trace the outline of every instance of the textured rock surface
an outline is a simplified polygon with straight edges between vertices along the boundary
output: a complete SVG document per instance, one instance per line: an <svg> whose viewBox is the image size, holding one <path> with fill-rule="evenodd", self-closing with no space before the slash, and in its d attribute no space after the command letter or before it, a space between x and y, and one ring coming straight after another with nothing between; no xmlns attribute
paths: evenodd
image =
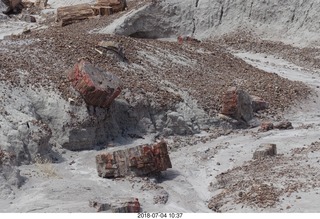
<svg viewBox="0 0 320 219"><path fill-rule="evenodd" d="M292 123L288 121L281 121L281 122L274 124L274 128L279 129L284 129L282 130L289 129L293 129Z"/></svg>
<svg viewBox="0 0 320 219"><path fill-rule="evenodd" d="M0 148L0 199L14 199L15 195L14 188L19 188L22 184L24 180L21 176L19 171L16 167L17 163L15 154L9 153L8 152L4 151Z"/></svg>
<svg viewBox="0 0 320 219"><path fill-rule="evenodd" d="M265 101L265 100L260 97L252 95L251 94L252 104L252 108L253 112L257 112L261 110L267 109L269 107L269 103Z"/></svg>
<svg viewBox="0 0 320 219"><path fill-rule="evenodd" d="M266 144L261 144L258 149L254 152L253 157L253 159L262 159L269 156L273 156L277 154L277 151L276 144L270 144L264 143Z"/></svg>
<svg viewBox="0 0 320 219"><path fill-rule="evenodd" d="M142 176L153 173L157 173L165 170L172 167L170 159L168 154L167 145L165 142L161 142L153 145L142 145L135 147L130 148L107 153L103 153L96 156L96 160L98 175L105 178L121 177L131 175L138 176Z"/></svg>
<svg viewBox="0 0 320 219"><path fill-rule="evenodd" d="M105 199L101 198L97 198L89 201L89 206L92 207L96 208L98 212L103 211L110 211L114 213L136 213L140 212L140 204L138 199L136 198L122 198L114 200Z"/></svg>
<svg viewBox="0 0 320 219"><path fill-rule="evenodd" d="M169 193L166 191L162 189L162 190L159 191L158 194L153 197L154 204L166 204L169 198Z"/></svg>
<svg viewBox="0 0 320 219"><path fill-rule="evenodd" d="M84 98L84 99L88 105L96 106L104 108L108 108L114 99L120 94L121 90L121 81L117 76L95 67L88 62L83 60L76 64L74 70L70 72L69 77L72 83L76 90L80 92Z"/></svg>
<svg viewBox="0 0 320 219"><path fill-rule="evenodd" d="M229 116L239 121L242 121L247 123L251 120L253 119L253 112L251 102L251 98L249 94L248 94L244 91L235 87L230 87L224 95L223 98L223 103L221 113L225 115Z"/></svg>
<svg viewBox="0 0 320 219"><path fill-rule="evenodd" d="M259 132L260 131L264 132L274 129L274 126L272 122L262 122L260 126Z"/></svg>

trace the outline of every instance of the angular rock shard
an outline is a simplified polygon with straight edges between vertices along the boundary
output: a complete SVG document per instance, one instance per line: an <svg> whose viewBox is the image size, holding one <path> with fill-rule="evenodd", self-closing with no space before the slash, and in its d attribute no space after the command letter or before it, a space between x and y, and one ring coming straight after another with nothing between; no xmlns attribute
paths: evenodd
<svg viewBox="0 0 320 219"><path fill-rule="evenodd" d="M167 145L165 142L161 142L153 145L142 145L121 150L119 150L107 153L103 153L96 156L96 162L98 174L100 177L109 178L129 176L144 176L153 173L157 173L165 170L172 167L170 159L168 154Z"/></svg>
<svg viewBox="0 0 320 219"><path fill-rule="evenodd" d="M111 105L112 101L120 94L121 90L121 83L120 79L116 76L112 74L101 69L95 67L90 63L83 60L76 64L74 70L69 73L69 78L71 81L73 86L83 97L85 101L88 105L91 105L96 107L107 108Z"/></svg>
<svg viewBox="0 0 320 219"><path fill-rule="evenodd" d="M261 110L268 109L269 105L269 103L265 101L265 100L260 97L252 95L251 96L252 102L252 106L253 112L257 112Z"/></svg>
<svg viewBox="0 0 320 219"><path fill-rule="evenodd" d="M253 119L253 112L250 95L244 91L235 87L232 87L227 90L228 91L224 94L222 102L223 101L222 109L221 113L225 115L229 116L239 121L243 121L247 123L251 120Z"/></svg>

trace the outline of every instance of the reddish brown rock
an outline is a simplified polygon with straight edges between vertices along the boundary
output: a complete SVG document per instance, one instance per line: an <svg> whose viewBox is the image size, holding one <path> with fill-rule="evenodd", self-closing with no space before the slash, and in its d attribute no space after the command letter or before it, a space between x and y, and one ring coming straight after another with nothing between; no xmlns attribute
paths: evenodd
<svg viewBox="0 0 320 219"><path fill-rule="evenodd" d="M251 120L253 119L253 112L251 102L251 98L249 94L242 90L235 87L230 87L224 95L223 98L222 103L223 101L222 109L221 113L225 115L229 116L239 121L243 121L247 123Z"/></svg>
<svg viewBox="0 0 320 219"><path fill-rule="evenodd" d="M81 93L86 103L89 105L95 106L103 108L108 108L114 99L120 94L121 90L121 82L119 78L112 74L100 69L95 67L90 63L83 60L76 64L74 70L69 73L69 78L71 81L73 86L77 91Z"/></svg>
<svg viewBox="0 0 320 219"><path fill-rule="evenodd" d="M259 112L257 111L268 109L269 105L269 103L265 101L265 100L260 97L252 95L251 94L252 104L252 108L253 112Z"/></svg>
<svg viewBox="0 0 320 219"><path fill-rule="evenodd" d="M152 173L157 173L165 170L172 167L170 159L168 154L167 145L165 142L161 142L153 145L142 145L121 150L119 150L107 153L103 153L96 156L96 162L98 174L101 177L108 178L128 176L132 175L135 176L143 176Z"/></svg>
<svg viewBox="0 0 320 219"><path fill-rule="evenodd" d="M98 212L103 211L110 211L114 213L137 213L141 211L139 200L136 198L126 198L118 199L114 201L110 202L109 200L100 198L100 199L89 200L89 206L92 207L96 208Z"/></svg>
<svg viewBox="0 0 320 219"><path fill-rule="evenodd" d="M274 129L274 127L273 123L269 122L262 122L259 130L260 131L264 132Z"/></svg>

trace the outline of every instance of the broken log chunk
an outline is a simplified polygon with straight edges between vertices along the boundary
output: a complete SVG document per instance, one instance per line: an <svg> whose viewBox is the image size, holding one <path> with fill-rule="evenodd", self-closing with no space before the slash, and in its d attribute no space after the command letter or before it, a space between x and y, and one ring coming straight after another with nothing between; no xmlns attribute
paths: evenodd
<svg viewBox="0 0 320 219"><path fill-rule="evenodd" d="M93 8L95 16L99 15L102 16L108 16L112 14L113 14L113 10L111 6L95 6L91 7Z"/></svg>
<svg viewBox="0 0 320 219"><path fill-rule="evenodd" d="M92 207L96 208L98 212L103 211L110 211L114 213L139 213L141 209L140 208L140 204L138 199L136 198L130 197L132 198L119 198L115 200L106 199L100 198L94 199L89 201L89 206Z"/></svg>
<svg viewBox="0 0 320 219"><path fill-rule="evenodd" d="M104 6L108 6L112 7L113 11L113 13L118 13L116 12L124 11L127 6L126 0L97 0L97 3L94 5L99 7Z"/></svg>
<svg viewBox="0 0 320 219"><path fill-rule="evenodd" d="M262 159L269 156L273 156L277 154L276 144L270 144L266 143L268 144L261 144L258 149L254 152L253 157L253 159Z"/></svg>
<svg viewBox="0 0 320 219"><path fill-rule="evenodd" d="M129 176L145 176L149 174L158 173L172 167L171 162L169 157L166 143L162 141L153 145L142 145L121 150L105 153L100 154L96 156L96 162L98 174L101 177L105 178L109 178Z"/></svg>
<svg viewBox="0 0 320 219"><path fill-rule="evenodd" d="M57 9L57 16L56 21L59 22L60 25L63 26L70 24L74 22L82 20L87 19L94 16L94 9L88 4L78 4L80 5L75 5L71 6L61 7Z"/></svg>
<svg viewBox="0 0 320 219"><path fill-rule="evenodd" d="M247 123L251 120L253 119L253 112L251 103L251 99L250 95L246 92L242 90L235 87L230 87L223 96L222 103L222 107L221 114L229 116L239 121L241 121Z"/></svg>
<svg viewBox="0 0 320 219"><path fill-rule="evenodd" d="M69 73L69 78L73 86L83 97L86 103L95 107L108 108L116 97L120 94L122 87L121 89L122 84L119 78L111 73L105 71L99 68L94 67L91 63L86 61L82 60L76 64L74 69Z"/></svg>

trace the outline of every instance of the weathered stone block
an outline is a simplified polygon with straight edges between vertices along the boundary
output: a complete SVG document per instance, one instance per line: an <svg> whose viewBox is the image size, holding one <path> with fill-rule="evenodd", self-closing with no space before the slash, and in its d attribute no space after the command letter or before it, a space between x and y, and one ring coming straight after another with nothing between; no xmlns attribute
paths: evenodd
<svg viewBox="0 0 320 219"><path fill-rule="evenodd" d="M230 87L224 95L223 98L222 103L223 101L222 109L221 113L225 115L229 116L239 121L242 121L248 123L252 118L253 120L253 112L250 95L244 91L235 87Z"/></svg>
<svg viewBox="0 0 320 219"><path fill-rule="evenodd" d="M81 93L86 103L89 105L95 106L103 108L108 108L111 104L114 99L120 94L121 90L121 82L119 78L114 75L103 70L95 67L90 63L83 60L76 64L74 70L69 73L69 79L71 80L72 84L77 91Z"/></svg>
<svg viewBox="0 0 320 219"><path fill-rule="evenodd" d="M96 162L98 174L101 177L108 178L130 176L130 175L137 176L142 176L153 173L157 173L165 170L172 167L170 159L168 154L167 145L165 142L161 142L153 145L142 145L121 150L119 150L107 153L103 153L96 156Z"/></svg>
<svg viewBox="0 0 320 219"><path fill-rule="evenodd" d="M253 159L262 159L268 156L273 156L277 154L276 144L270 144L266 143L268 144L261 144L258 149L254 152L253 157Z"/></svg>

